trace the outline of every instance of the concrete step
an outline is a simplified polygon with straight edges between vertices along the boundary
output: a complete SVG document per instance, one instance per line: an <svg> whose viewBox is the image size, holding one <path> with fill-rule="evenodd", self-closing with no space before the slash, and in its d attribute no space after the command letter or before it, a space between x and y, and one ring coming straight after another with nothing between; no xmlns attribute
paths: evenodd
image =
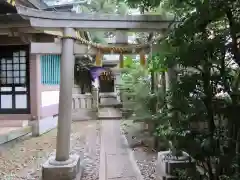
<svg viewBox="0 0 240 180"><path fill-rule="evenodd" d="M99 93L99 97L102 98L116 98L117 97L116 93L112 92L114 93Z"/></svg>
<svg viewBox="0 0 240 180"><path fill-rule="evenodd" d="M22 136L26 135L32 132L32 128L30 126L27 126L23 127L18 127L12 128L14 127L8 127L0 128L0 144L2 144L18 138Z"/></svg>
<svg viewBox="0 0 240 180"><path fill-rule="evenodd" d="M119 109L110 107L111 108L99 108L98 115L98 119L105 120L103 119L109 120L118 119L122 119L122 115Z"/></svg>
<svg viewBox="0 0 240 180"><path fill-rule="evenodd" d="M0 120L0 128L5 127L23 127L28 125L28 120Z"/></svg>
<svg viewBox="0 0 240 180"><path fill-rule="evenodd" d="M112 108L110 107L115 108L122 108L123 104L122 106L122 103L116 103L112 104L99 104L99 108Z"/></svg>
<svg viewBox="0 0 240 180"><path fill-rule="evenodd" d="M117 96L113 94L108 94L110 95L103 95L101 96L100 94L99 98L115 98L116 100Z"/></svg>
<svg viewBox="0 0 240 180"><path fill-rule="evenodd" d="M97 112L96 110L88 109L77 109L79 110L73 111L72 116L72 121L76 121L89 120L94 120L98 117L95 116L97 116Z"/></svg>
<svg viewBox="0 0 240 180"><path fill-rule="evenodd" d="M118 99L111 97L107 98L103 97L105 98L100 98L99 108L100 106L100 108L109 107L109 108L111 107L116 108L120 108L122 107L122 103L117 100Z"/></svg>
<svg viewBox="0 0 240 180"><path fill-rule="evenodd" d="M108 117L104 116L100 116L99 115L98 120L121 120L123 118L121 117Z"/></svg>

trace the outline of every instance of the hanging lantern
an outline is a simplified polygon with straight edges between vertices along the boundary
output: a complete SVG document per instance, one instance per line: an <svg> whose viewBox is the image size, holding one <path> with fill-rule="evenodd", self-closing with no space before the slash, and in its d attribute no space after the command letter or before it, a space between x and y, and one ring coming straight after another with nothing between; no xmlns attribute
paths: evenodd
<svg viewBox="0 0 240 180"><path fill-rule="evenodd" d="M99 50L96 55L96 60L95 65L99 67L103 66L102 65L102 60L103 56L100 50Z"/></svg>
<svg viewBox="0 0 240 180"><path fill-rule="evenodd" d="M120 68L124 68L124 58L122 52L119 57L119 63L120 61L119 66Z"/></svg>
<svg viewBox="0 0 240 180"><path fill-rule="evenodd" d="M146 64L146 58L145 54L143 50L141 50L140 53L140 64L143 66L147 65Z"/></svg>

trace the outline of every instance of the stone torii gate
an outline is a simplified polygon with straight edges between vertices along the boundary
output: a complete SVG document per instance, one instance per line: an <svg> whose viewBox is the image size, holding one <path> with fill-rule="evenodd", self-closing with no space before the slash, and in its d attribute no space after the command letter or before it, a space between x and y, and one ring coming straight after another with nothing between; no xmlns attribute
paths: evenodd
<svg viewBox="0 0 240 180"><path fill-rule="evenodd" d="M61 37L63 41L54 43L31 43L31 53L36 54L61 54L61 74L59 108L58 130L57 137L56 156L51 156L43 166L42 176L43 180L51 180L55 179L62 180L69 180L76 179L80 171L81 173L80 162L80 157L77 155L69 155L70 151L70 142L72 106L72 90L74 74L74 56L86 54L96 54L97 50L96 47L91 47L75 42L77 38L75 28L83 30L93 29L98 30L107 30L156 31L161 32L166 30L172 22L167 20L163 20L160 15L145 15L129 16L131 15L124 16L105 14L80 14L65 12L59 12L41 11L21 6L17 6L18 14L30 21L30 24L33 28L45 31L47 33L51 33ZM131 54L135 45L129 46L120 53ZM153 45L153 51L157 51L159 46ZM136 50L135 53L138 53L142 47ZM145 46L146 51L149 51L149 47ZM103 53L110 53L110 51L106 51Z"/></svg>

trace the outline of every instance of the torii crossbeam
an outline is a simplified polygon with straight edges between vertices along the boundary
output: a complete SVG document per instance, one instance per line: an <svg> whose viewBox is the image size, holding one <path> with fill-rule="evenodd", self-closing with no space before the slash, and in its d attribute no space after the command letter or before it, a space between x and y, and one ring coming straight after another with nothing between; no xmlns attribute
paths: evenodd
<svg viewBox="0 0 240 180"><path fill-rule="evenodd" d="M58 12L38 10L18 5L16 5L18 14L25 18L29 19L31 26L35 27L44 28L53 28L53 29L66 27L73 28L79 28L85 30L91 29L102 30L114 30L118 29L122 30L139 31L160 31L168 29L169 25L173 23L173 20L169 20L163 19L162 15L127 15L121 16L123 15L109 14L102 14L94 13L90 14L70 12Z"/></svg>

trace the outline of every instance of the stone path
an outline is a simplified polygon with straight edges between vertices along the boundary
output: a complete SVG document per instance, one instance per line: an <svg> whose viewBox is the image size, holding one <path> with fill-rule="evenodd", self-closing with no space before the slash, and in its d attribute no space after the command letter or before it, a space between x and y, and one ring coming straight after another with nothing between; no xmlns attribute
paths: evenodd
<svg viewBox="0 0 240 180"><path fill-rule="evenodd" d="M101 139L100 162L100 166L99 179L102 180L112 180L110 179L119 180L139 180L141 179L138 174L137 169L133 164L133 160L131 160L128 148L120 129L120 123L122 123L118 120L102 120L101 129ZM108 111L116 111L116 109L112 108L114 109L109 108ZM107 113L109 114L114 116L114 113Z"/></svg>

